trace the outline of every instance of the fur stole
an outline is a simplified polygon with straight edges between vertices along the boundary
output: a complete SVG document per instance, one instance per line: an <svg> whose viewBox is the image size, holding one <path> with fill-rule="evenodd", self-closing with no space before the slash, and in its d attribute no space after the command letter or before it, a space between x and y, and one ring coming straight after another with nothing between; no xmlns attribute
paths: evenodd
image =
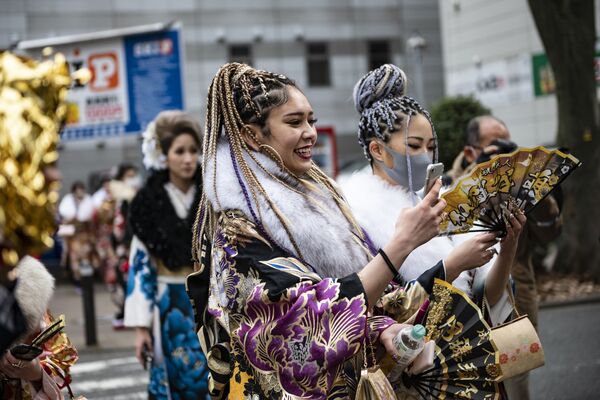
<svg viewBox="0 0 600 400"><path fill-rule="evenodd" d="M25 256L19 263L16 268L17 282L15 289L15 297L26 320L28 332L35 331L39 329L44 315L48 308L52 296L54 292L54 287L55 279L47 270L43 264L30 256Z"/></svg>
<svg viewBox="0 0 600 400"><path fill-rule="evenodd" d="M94 203L92 197L86 194L84 198L78 202L75 200L75 196L71 193L67 193L63 198L59 205L59 215L66 221L75 220L79 222L87 222L92 219L94 212Z"/></svg>
<svg viewBox="0 0 600 400"><path fill-rule="evenodd" d="M391 185L368 170L364 170L353 174L350 178L340 179L340 186L359 224L366 230L376 247L380 248L386 245L393 235L396 221L400 213L401 209L413 207L411 196L407 189L398 185ZM444 236L434 238L414 250L406 259L399 271L404 281L410 281L416 279L424 272L445 258L457 244L449 237ZM456 287L470 294L472 277L465 271L452 283Z"/></svg>
<svg viewBox="0 0 600 400"><path fill-rule="evenodd" d="M258 196L261 222L268 234L278 247L309 264L323 277L342 277L361 270L371 258L367 250L360 244L357 236L327 190L312 182L317 187L317 191L310 190L290 177L286 172L282 171L272 159L262 153L254 153L258 161L273 175L285 182L304 195L289 190L258 167L255 161L245 154L245 159L258 178L269 197L285 217L295 240L302 255L294 254L294 248L288 235L276 215L262 196ZM216 173L216 183L213 187L215 164L212 159L208 160L206 169L203 174L203 179L206 184L205 193L215 212L227 210L239 210L253 222L253 218L232 163L229 144L224 141L220 141L217 148ZM254 212L258 215L256 204L252 201ZM315 201L308 200L304 194L311 197ZM244 178L239 172L240 180Z"/></svg>
<svg viewBox="0 0 600 400"><path fill-rule="evenodd" d="M191 246L193 225L201 194L201 176L199 167L195 176L196 192L195 198L189 213L185 219L179 218L164 186L168 181L168 171L153 172L142 189L137 193L131 204L129 214L129 221L132 231L144 244L152 256L162 261L167 268L174 271L192 265L192 253Z"/></svg>

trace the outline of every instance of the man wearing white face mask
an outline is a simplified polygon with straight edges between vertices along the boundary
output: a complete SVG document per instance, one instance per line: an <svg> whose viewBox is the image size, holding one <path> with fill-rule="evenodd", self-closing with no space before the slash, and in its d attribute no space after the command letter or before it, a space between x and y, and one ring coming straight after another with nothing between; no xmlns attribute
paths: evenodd
<svg viewBox="0 0 600 400"><path fill-rule="evenodd" d="M393 233L395 218L403 208L411 207L419 200L417 192L423 188L427 166L437 161L437 139L428 113L413 99L404 95L406 82L404 71L393 65L387 64L364 76L355 86L354 99L357 110L361 115L358 129L359 141L373 171L356 173L340 183L355 216L377 247L387 242ZM407 258L399 270L400 277L407 282L415 279L443 259L442 267L437 273L438 277L444 279L463 291L483 307L484 292L488 304L491 323L496 324L506 321L512 311L506 290L511 265L524 217L516 214L511 220L512 230L499 246L495 234L489 233L474 235L458 244L448 237L436 237L413 251Z"/></svg>

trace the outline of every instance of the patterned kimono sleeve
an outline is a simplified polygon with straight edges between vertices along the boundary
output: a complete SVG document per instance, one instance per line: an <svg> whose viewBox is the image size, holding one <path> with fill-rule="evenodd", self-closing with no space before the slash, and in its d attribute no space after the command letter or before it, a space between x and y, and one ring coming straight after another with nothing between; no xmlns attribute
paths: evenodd
<svg viewBox="0 0 600 400"><path fill-rule="evenodd" d="M422 274L416 279L407 283L403 286L398 284L392 284L388 290L383 295L378 303L377 308L378 313L389 316L399 323L404 323L413 324L417 313L423 304L428 298L432 290L435 278L445 279L445 268L441 261L434 266Z"/></svg>
<svg viewBox="0 0 600 400"><path fill-rule="evenodd" d="M213 250L211 285L211 298L208 311L230 329L235 363L233 374L236 380L244 381L243 374L249 374L264 390L270 384L264 384L265 376L290 395L306 398L325 398L345 386L341 372L345 363L361 351L367 329L367 300L361 281L355 273L342 278L321 278L308 266L296 259L257 240L243 246L235 246L221 237L216 240L222 247ZM379 331L394 322L388 319L374 319L372 326ZM238 395L234 386L229 396Z"/></svg>
<svg viewBox="0 0 600 400"><path fill-rule="evenodd" d="M149 253L144 245L135 235L131 243L130 258L130 266L128 275L124 322L127 327L145 327L150 328L152 324L153 310L157 293L157 272L156 268L153 264Z"/></svg>
<svg viewBox="0 0 600 400"><path fill-rule="evenodd" d="M397 322L394 319L388 316L384 315L371 315L367 318L368 330L370 335L370 339L372 344L376 344L379 340L381 333L390 326Z"/></svg>
<svg viewBox="0 0 600 400"><path fill-rule="evenodd" d="M241 345L248 360L256 370L275 372L281 385L288 393L303 397L309 394L326 393L334 386L344 362L360 351L366 329L366 300L357 276L353 275L339 280L324 279L319 282L302 281L288 288L275 299L270 294L264 283L258 284L247 301L244 315L237 334Z"/></svg>

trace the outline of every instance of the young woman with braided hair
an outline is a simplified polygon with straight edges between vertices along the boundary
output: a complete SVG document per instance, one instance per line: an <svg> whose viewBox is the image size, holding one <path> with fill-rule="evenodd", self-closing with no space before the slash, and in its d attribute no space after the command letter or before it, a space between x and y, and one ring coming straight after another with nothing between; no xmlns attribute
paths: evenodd
<svg viewBox="0 0 600 400"><path fill-rule="evenodd" d="M427 111L421 107L417 101L405 95L407 77L396 65L386 64L368 73L359 80L354 89L354 103L361 117L358 129L359 143L371 165L372 171L361 171L344 180L340 184L359 223L368 233L376 245L384 244L393 236L395 228L389 218L397 215L402 207L409 207L419 200L418 192L424 187L427 165L437 162L438 143L433 124ZM433 265L439 263L438 277L444 279L474 298L481 304L485 293L492 323L496 324L506 321L512 310L506 290L510 269L525 216L516 212L508 225L508 233L502 240L497 251L497 239L494 233L460 235L456 237L435 237L411 253L400 267L400 275L405 282L416 279Z"/></svg>
<svg viewBox="0 0 600 400"><path fill-rule="evenodd" d="M315 116L309 101L290 79L284 76L254 69L246 65L233 63L222 66L209 87L203 150L203 192L196 223L194 244L198 271L188 277L187 286L197 312L200 340L209 363L212 395L218 398L253 399L318 399L353 398L361 367L363 351L368 344L382 344L389 353L393 347L392 339L402 326L387 316L374 316L369 311L379 300L405 258L412 250L436 235L444 202L438 200L439 182L422 202L401 212L390 240L377 252L355 220L336 186L311 160L311 150L316 141Z"/></svg>

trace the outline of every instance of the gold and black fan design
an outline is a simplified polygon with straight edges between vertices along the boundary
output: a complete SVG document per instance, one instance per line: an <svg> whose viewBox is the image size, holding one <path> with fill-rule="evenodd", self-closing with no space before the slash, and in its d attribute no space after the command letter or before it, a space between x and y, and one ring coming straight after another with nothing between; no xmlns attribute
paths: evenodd
<svg viewBox="0 0 600 400"><path fill-rule="evenodd" d="M441 196L447 203L440 226L440 234L445 235L482 231L494 231L502 233L506 231L506 218L511 206L520 208L526 215L581 164L575 157L557 150L549 150L541 146L533 148L521 148L509 154L500 154L487 161L476 166L470 174L461 178L447 191Z"/></svg>
<svg viewBox="0 0 600 400"><path fill-rule="evenodd" d="M435 399L500 399L499 379L500 381L499 354L495 345L490 338L490 327L486 322L480 309L469 298L466 294L443 280L435 279L434 285L426 318L427 338L435 342L435 353L433 366L421 373L412 375L403 371L399 393L402 399L405 391L408 398Z"/></svg>

